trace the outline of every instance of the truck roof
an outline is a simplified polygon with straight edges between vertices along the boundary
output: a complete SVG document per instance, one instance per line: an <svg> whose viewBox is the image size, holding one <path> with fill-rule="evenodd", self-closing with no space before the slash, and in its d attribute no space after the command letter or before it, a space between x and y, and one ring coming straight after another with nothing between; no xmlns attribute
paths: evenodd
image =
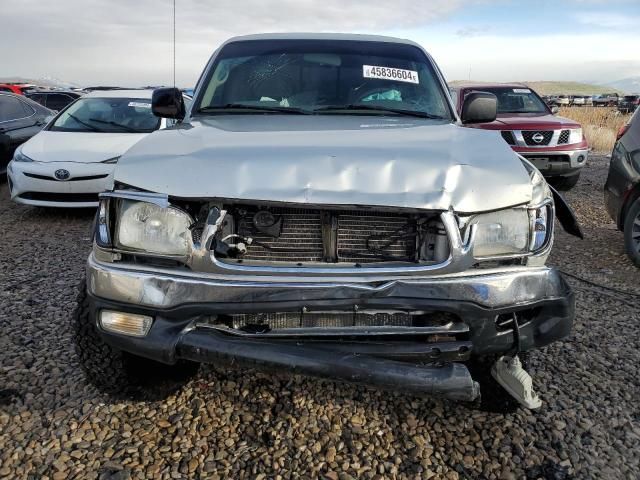
<svg viewBox="0 0 640 480"><path fill-rule="evenodd" d="M410 40L395 37L378 35L355 34L335 33L322 33L300 32L298 33L265 33L246 35L229 38L224 44L242 41L271 40L330 40L353 41L363 41L380 42L404 44L417 46L423 48L418 44Z"/></svg>
<svg viewBox="0 0 640 480"><path fill-rule="evenodd" d="M83 96L86 98L91 98L95 97L102 98L127 98L150 99L152 98L153 90L151 89L131 89L127 90L119 89L117 90L102 90L92 91Z"/></svg>
<svg viewBox="0 0 640 480"><path fill-rule="evenodd" d="M465 89L474 88L531 88L526 85L527 84L514 82L512 83L503 83L481 82L460 82L460 83L451 84L451 88Z"/></svg>

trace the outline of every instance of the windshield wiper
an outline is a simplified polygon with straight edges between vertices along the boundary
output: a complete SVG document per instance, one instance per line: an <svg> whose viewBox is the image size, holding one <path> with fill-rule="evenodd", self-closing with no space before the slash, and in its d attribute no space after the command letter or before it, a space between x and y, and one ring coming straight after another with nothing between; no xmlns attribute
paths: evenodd
<svg viewBox="0 0 640 480"><path fill-rule="evenodd" d="M66 114L78 123L86 127L95 132L101 132L103 131L96 127L81 120L77 117L74 115L70 113Z"/></svg>
<svg viewBox="0 0 640 480"><path fill-rule="evenodd" d="M421 118L436 119L444 119L444 117L427 113L428 112L392 108L372 105L360 104L349 104L345 105L330 105L317 108L312 111L315 113L329 112L343 110L357 110L376 111L384 113L392 113L394 114L412 116Z"/></svg>
<svg viewBox="0 0 640 480"><path fill-rule="evenodd" d="M116 122L110 121L100 120L102 119L89 118L89 120L98 123L106 124L118 127L132 133L146 133L142 131Z"/></svg>
<svg viewBox="0 0 640 480"><path fill-rule="evenodd" d="M307 115L311 113L310 111L299 108L293 107L258 105L251 105L239 103L230 103L223 105L214 105L198 108L197 113L209 113L222 112L226 110L253 110L260 113L278 113L299 114L303 114Z"/></svg>

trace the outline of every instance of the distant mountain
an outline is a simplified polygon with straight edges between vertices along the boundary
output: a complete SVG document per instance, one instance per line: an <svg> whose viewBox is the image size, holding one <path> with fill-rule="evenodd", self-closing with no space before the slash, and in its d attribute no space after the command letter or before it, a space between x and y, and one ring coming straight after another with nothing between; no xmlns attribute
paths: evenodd
<svg viewBox="0 0 640 480"><path fill-rule="evenodd" d="M630 77L605 84L614 88L622 91L626 93L640 93L640 76Z"/></svg>

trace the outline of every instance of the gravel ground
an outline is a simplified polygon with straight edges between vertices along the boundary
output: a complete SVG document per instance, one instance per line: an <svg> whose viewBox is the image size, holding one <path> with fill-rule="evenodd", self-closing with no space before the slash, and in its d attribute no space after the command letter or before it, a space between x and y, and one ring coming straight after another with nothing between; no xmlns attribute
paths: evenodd
<svg viewBox="0 0 640 480"><path fill-rule="evenodd" d="M533 360L535 384L546 403L536 412L521 410L509 415L477 412L461 404L431 399L421 399L302 377L275 377L246 370L206 367L185 389L161 402L111 401L87 384L78 366L71 339L71 317L84 262L90 248L89 236L92 213L36 209L10 204L6 185L0 186L0 478L89 478L112 479L143 478L324 478L328 479L375 478L498 478L503 479L524 478L640 478L640 382L637 373L639 347L637 297L571 279L577 294L577 317L573 336L538 353ZM551 262L564 270L601 284L640 294L640 272L624 257L622 237L602 208L602 191L608 160L595 156L585 170L580 185L567 195L581 220L587 239L582 242L559 232Z"/></svg>

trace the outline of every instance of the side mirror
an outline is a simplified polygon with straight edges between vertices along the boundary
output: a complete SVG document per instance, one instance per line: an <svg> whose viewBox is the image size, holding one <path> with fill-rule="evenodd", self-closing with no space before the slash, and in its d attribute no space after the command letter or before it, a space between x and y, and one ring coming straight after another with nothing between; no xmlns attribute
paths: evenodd
<svg viewBox="0 0 640 480"><path fill-rule="evenodd" d="M152 96L152 111L155 116L180 120L184 119L185 113L185 107L182 94L179 89L171 87L166 87L164 88L159 88L154 90Z"/></svg>
<svg viewBox="0 0 640 480"><path fill-rule="evenodd" d="M462 106L461 115L462 123L464 124L487 123L492 122L496 119L497 113L497 97L493 94L486 92L475 91L469 93L465 98Z"/></svg>
<svg viewBox="0 0 640 480"><path fill-rule="evenodd" d="M551 107L551 112L554 116L555 115L559 112L559 110L558 106L555 105Z"/></svg>

